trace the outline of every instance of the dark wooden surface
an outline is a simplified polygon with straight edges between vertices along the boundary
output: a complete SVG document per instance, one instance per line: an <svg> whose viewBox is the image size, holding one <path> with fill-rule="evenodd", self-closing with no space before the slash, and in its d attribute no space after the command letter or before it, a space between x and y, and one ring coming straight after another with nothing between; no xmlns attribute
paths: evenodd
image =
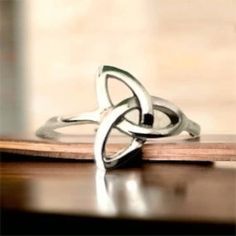
<svg viewBox="0 0 236 236"><path fill-rule="evenodd" d="M24 156L19 156L3 153L2 157L1 170L1 193L2 229L3 233L27 233L32 234L37 233L41 234L46 233L66 234L75 233L105 233L110 234L133 233L137 234L164 233L194 233L234 234L236 222L236 173L235 162L166 162L146 163L140 166L116 170L104 174L97 171L94 162L62 161L30 160ZM107 225L112 226L111 230L107 229Z"/></svg>
<svg viewBox="0 0 236 236"><path fill-rule="evenodd" d="M183 234L236 234L236 165L236 135L217 135L213 136L203 136L199 139L188 139L182 136L150 142L144 146L142 159L147 160L155 160L155 162L143 162L136 166L104 173L97 171L93 158L93 140L91 136L74 136L67 139L52 141L39 139L34 136L6 137L0 139L1 163L1 194L2 233L55 234L89 233L120 234L125 233L140 234ZM109 145L109 151L113 152L118 150L128 140L116 136Z"/></svg>
<svg viewBox="0 0 236 236"><path fill-rule="evenodd" d="M179 136L148 141L143 147L143 159L151 161L165 160L188 161L236 161L236 135L204 135L196 139L189 138L189 136ZM29 156L40 156L54 158L86 160L91 160L94 158L93 151L94 136L67 136L57 140L50 140L40 139L32 135L30 136L25 135L17 137L5 137L0 138L0 151L5 152L23 154ZM122 147L126 146L129 141L128 139L121 136L114 136L108 146L108 151L112 153L119 151Z"/></svg>

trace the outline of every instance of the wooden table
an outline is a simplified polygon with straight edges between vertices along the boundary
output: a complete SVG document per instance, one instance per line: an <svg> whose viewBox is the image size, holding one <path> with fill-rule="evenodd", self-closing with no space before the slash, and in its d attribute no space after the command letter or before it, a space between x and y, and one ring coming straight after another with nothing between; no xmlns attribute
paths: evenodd
<svg viewBox="0 0 236 236"><path fill-rule="evenodd" d="M145 161L139 166L110 171L105 175L97 170L92 160L82 160L42 158L2 151L1 156L1 189L2 233L55 234L89 233L100 234L164 234L186 233L191 234L235 234L236 218L236 162L184 161L157 161L153 162Z"/></svg>

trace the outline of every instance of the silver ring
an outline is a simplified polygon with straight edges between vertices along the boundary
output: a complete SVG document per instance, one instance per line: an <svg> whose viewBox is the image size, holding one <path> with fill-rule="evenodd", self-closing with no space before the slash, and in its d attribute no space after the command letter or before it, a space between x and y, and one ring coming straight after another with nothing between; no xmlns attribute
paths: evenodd
<svg viewBox="0 0 236 236"><path fill-rule="evenodd" d="M95 123L100 124L95 139L94 151L97 167L101 169L112 169L123 165L131 159L135 157L136 153L140 150L146 139L172 136L179 134L183 131L187 131L192 137L198 137L200 133L200 126L196 123L187 118L185 114L177 107L173 104L166 100L158 97L150 96L146 90L138 80L126 71L110 66L102 66L99 71L96 80L97 95L99 108L95 111L82 114L78 116L64 117L62 116L54 117L48 120L36 133L39 137L53 139L59 138L62 134L54 130L68 126ZM132 137L133 141L131 143L126 149L108 158L105 153L105 148L107 139L112 128L116 128L122 132ZM109 95L107 83L109 78L120 80L130 88L134 96L122 101L117 105L113 105ZM168 116L170 120L170 124L163 128L159 129L153 127L154 115L154 110L160 111ZM138 109L140 116L138 125L126 119L124 115L134 109Z"/></svg>

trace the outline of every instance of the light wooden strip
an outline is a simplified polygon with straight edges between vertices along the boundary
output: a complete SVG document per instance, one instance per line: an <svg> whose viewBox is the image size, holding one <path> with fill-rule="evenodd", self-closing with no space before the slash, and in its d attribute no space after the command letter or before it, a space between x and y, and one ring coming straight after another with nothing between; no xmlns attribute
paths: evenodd
<svg viewBox="0 0 236 236"><path fill-rule="evenodd" d="M181 136L174 139L162 139L145 144L143 148L143 159L152 161L159 160L173 160L196 161L236 161L236 139L234 135L227 136L223 135L217 136L204 136L197 140L185 139ZM93 143L88 141L89 137L86 138L87 142L79 141L79 143L72 143L49 141L34 139L29 140L5 138L0 140L0 151L4 152L21 154L29 156L42 156L46 157L70 159L87 160L93 160ZM108 145L109 152L115 152L122 148L126 142L118 137L114 139L118 142L114 142ZM83 135L79 138L83 140Z"/></svg>

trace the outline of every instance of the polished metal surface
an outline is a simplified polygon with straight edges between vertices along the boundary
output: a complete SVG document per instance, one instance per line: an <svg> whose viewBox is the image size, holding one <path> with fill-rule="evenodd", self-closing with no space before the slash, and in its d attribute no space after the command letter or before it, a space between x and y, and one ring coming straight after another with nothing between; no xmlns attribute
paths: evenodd
<svg viewBox="0 0 236 236"><path fill-rule="evenodd" d="M179 134L183 131L187 131L192 137L198 137L200 133L200 126L196 123L188 119L184 113L177 107L168 101L158 97L150 96L146 90L138 80L126 71L110 66L102 66L98 72L96 80L97 96L99 108L92 112L84 113L78 116L66 117L62 116L50 118L44 126L37 130L36 134L40 137L44 138L55 139L61 135L63 135L54 130L56 129L68 126L74 125L95 123L100 124L97 131L95 140L94 151L96 163L98 168L103 170L110 169L125 165L129 160L136 157L146 139L153 138L167 137ZM111 156L106 156L105 149L108 137L112 128L116 128L122 132L132 137L133 139L130 145L125 149ZM128 86L133 93L133 97L128 98L122 101L118 105L113 105L109 95L107 83L108 79L116 79ZM170 120L170 124L163 128L155 128L153 125L155 119L154 114L154 110L158 110L168 116ZM138 109L140 115L139 120L139 124L135 124L124 117L127 113L135 109Z"/></svg>

